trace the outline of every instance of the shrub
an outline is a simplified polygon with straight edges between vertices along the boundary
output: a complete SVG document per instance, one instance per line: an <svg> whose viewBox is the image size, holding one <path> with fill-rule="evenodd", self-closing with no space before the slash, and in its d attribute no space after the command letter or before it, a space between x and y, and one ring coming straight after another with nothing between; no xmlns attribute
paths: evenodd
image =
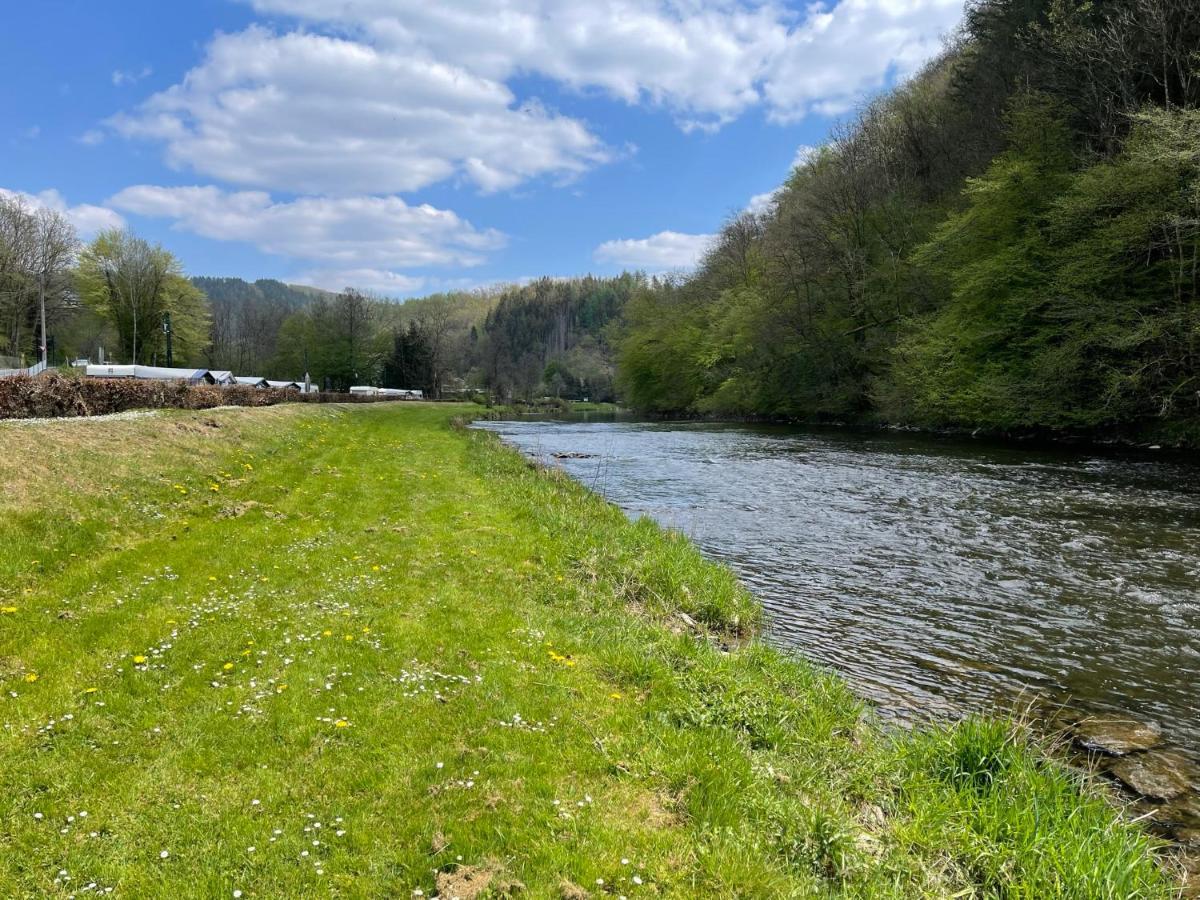
<svg viewBox="0 0 1200 900"><path fill-rule="evenodd" d="M55 372L34 377L22 376L0 379L0 419L93 416L138 409L162 408L205 409L221 406L262 406L294 402L374 402L382 398L336 393L303 394L277 389L262 389L239 385L223 386L190 384L183 381L162 381L68 377Z"/></svg>

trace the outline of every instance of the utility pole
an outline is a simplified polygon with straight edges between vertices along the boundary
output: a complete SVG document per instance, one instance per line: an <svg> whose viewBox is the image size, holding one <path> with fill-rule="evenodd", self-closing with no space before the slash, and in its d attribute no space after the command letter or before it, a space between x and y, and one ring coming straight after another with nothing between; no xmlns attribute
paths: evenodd
<svg viewBox="0 0 1200 900"><path fill-rule="evenodd" d="M172 329L170 312L165 312L163 318L162 329L166 339L166 364L168 368L173 367L173 353L172 340L173 334Z"/></svg>

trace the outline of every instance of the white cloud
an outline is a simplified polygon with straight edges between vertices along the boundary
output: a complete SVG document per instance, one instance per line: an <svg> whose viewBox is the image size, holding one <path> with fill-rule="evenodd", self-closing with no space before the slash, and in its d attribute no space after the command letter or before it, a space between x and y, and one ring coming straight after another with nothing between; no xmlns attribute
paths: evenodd
<svg viewBox="0 0 1200 900"><path fill-rule="evenodd" d="M132 113L117 116L109 124L127 136L160 140L166 143L168 162L232 183L302 193L390 193L415 190L455 176L470 180L485 192L506 189L537 176L572 177L607 159L609 153L582 122L553 113L534 101L519 104L505 85L457 66L420 54L387 52L360 42L310 33L276 34L255 26L241 33L215 37L202 64L188 73L183 82L154 96Z"/></svg>
<svg viewBox="0 0 1200 900"><path fill-rule="evenodd" d="M0 197L12 199L20 199L33 208L47 208L61 213L75 228L81 239L88 240L101 230L111 228L124 228L125 221L120 214L107 207L85 204L70 206L61 193L53 188L36 194L32 194L0 188Z"/></svg>
<svg viewBox="0 0 1200 900"><path fill-rule="evenodd" d="M161 141L169 164L237 185L307 194L407 193L444 180L463 179L485 192L509 189L538 176L569 180L615 156L585 123L516 96L509 84L526 75L537 75L577 92L602 94L626 103L663 108L686 130L712 130L756 107L777 122L791 122L811 112L833 114L847 110L865 94L910 73L939 50L941 37L961 19L963 0L844 0L799 8L774 0L593 0L587 4L540 0L244 0L261 13L289 17L299 29L279 32L260 26L214 37L203 59L182 81L107 123L125 136Z"/></svg>
<svg viewBox="0 0 1200 900"><path fill-rule="evenodd" d="M578 89L597 88L626 102L659 104L671 110L684 129L713 129L754 106L765 105L772 117L786 121L813 111L832 114L849 108L864 92L879 88L890 74L908 75L940 49L942 36L960 21L964 0L847 0L813 3L803 8L771 0L601 0L567 5L556 0L457 0L453 3L430 3L425 0L248 0L259 12L290 14L312 25L333 25L364 41L399 52L425 52L500 81L522 72L534 72Z"/></svg>
<svg viewBox="0 0 1200 900"><path fill-rule="evenodd" d="M595 251L594 256L597 261L652 272L695 268L711 245L714 236L707 234L687 234L670 231L663 231L647 238L610 240L601 244Z"/></svg>
<svg viewBox="0 0 1200 900"><path fill-rule="evenodd" d="M388 297L406 296L421 290L429 282L426 278L407 275L387 270L373 269L324 269L307 272L296 278L288 279L294 283L308 285L335 292L350 287Z"/></svg>
<svg viewBox="0 0 1200 900"><path fill-rule="evenodd" d="M174 220L174 227L212 239L247 241L267 253L300 259L334 270L366 270L434 266L472 266L484 262L487 253L503 246L506 238L495 230L480 231L453 212L426 205L409 205L397 197L306 197L279 203L262 191L228 192L215 187L163 187L144 185L127 188L110 199L109 204L125 212Z"/></svg>
<svg viewBox="0 0 1200 900"><path fill-rule="evenodd" d="M819 154L821 150L820 146L804 145L800 145L797 149L796 153L792 162L792 169L802 167L815 159Z"/></svg>
<svg viewBox="0 0 1200 900"><path fill-rule="evenodd" d="M908 78L942 49L944 36L961 20L963 0L841 0L836 6L812 13L804 24L790 33L787 51L766 62L762 93L771 119L780 122L795 121L810 112L837 116L852 108L864 94L883 88L890 78Z"/></svg>
<svg viewBox="0 0 1200 900"><path fill-rule="evenodd" d="M752 196L746 208L746 211L756 215L762 215L768 213L775 205L780 189L777 189Z"/></svg>
<svg viewBox="0 0 1200 900"><path fill-rule="evenodd" d="M127 71L121 70L115 70L112 74L111 78L113 85L118 87L135 84L151 75L153 71L150 66L144 66L141 70L137 71L131 70Z"/></svg>

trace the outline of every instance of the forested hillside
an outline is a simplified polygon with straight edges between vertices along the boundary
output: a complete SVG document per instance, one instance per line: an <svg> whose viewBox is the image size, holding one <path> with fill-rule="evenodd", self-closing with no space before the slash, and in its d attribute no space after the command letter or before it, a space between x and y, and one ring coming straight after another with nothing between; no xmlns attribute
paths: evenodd
<svg viewBox="0 0 1200 900"><path fill-rule="evenodd" d="M727 224L694 277L641 288L628 305L621 338L619 382L629 402L644 409L978 427L1007 430L1200 432L1200 110L1200 6L1190 0L980 0L969 6L961 35L921 75L870 104L822 150L792 172L765 215L743 214Z"/></svg>
<svg viewBox="0 0 1200 900"><path fill-rule="evenodd" d="M204 354L207 366L281 378L296 378L307 370L317 384L343 388L360 383L421 389L436 397L447 391L484 390L503 399L527 399L544 396L612 400L615 364L607 333L635 288L649 283L633 275L609 279L542 279L529 285L442 294L401 302L370 297L351 289L337 294L265 280L250 283L237 279L195 278L192 282L209 296L213 339Z"/></svg>

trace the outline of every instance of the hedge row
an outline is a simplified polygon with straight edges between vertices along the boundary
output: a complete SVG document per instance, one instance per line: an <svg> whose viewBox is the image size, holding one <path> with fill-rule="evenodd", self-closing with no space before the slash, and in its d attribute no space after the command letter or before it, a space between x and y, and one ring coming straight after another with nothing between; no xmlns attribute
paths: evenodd
<svg viewBox="0 0 1200 900"><path fill-rule="evenodd" d="M221 406L262 406L288 402L374 402L380 398L337 393L301 394L295 391L235 386L192 385L181 381L161 381L67 377L54 372L33 377L22 376L0 379L0 419L94 416L136 409L162 408L205 409Z"/></svg>

